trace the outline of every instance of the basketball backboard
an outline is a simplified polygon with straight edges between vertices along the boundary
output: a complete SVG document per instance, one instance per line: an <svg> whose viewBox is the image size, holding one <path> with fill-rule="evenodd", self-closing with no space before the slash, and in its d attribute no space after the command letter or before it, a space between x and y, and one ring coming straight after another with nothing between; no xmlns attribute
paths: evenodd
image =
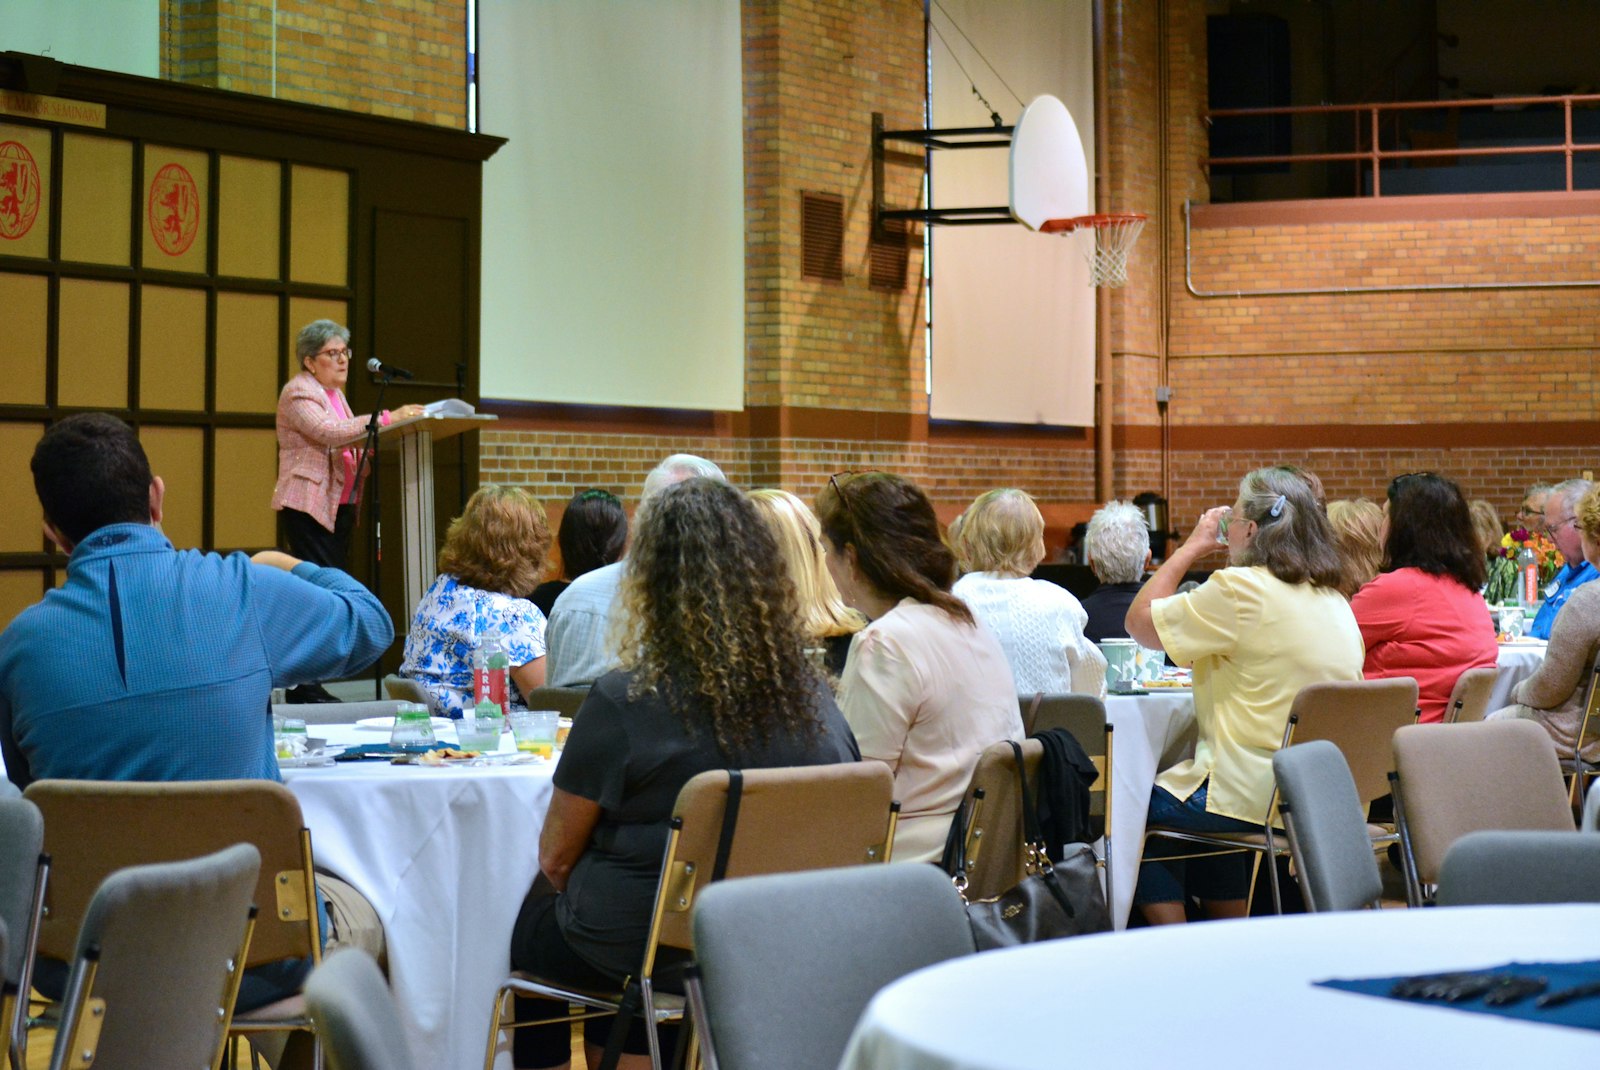
<svg viewBox="0 0 1600 1070"><path fill-rule="evenodd" d="M1076 124L1064 103L1048 94L1037 97L1027 105L1015 126L1010 151L1009 176L1011 216L1035 232L1048 220L1085 216L1091 212L1086 157Z"/></svg>

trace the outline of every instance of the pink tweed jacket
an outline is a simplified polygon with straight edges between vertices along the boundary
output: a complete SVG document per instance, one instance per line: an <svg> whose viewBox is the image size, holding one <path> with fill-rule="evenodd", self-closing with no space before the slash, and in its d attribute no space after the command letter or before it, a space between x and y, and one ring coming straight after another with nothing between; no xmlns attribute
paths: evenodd
<svg viewBox="0 0 1600 1070"><path fill-rule="evenodd" d="M322 387L310 372L303 372L290 379L281 392L276 415L276 429L279 451L277 480L271 504L272 509L292 508L309 514L330 532L334 530L337 508L344 491L345 473L338 444L364 432L369 417L337 418Z"/></svg>

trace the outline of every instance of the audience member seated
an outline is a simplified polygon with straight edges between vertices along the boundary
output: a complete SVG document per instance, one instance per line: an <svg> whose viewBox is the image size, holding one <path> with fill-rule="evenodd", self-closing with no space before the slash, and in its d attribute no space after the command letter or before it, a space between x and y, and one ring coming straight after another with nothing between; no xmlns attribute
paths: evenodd
<svg viewBox="0 0 1600 1070"><path fill-rule="evenodd" d="M1490 718L1520 718L1538 721L1548 730L1562 759L1573 757L1596 652L1600 647L1600 584L1586 584L1573 591L1555 620L1543 661L1533 675L1522 681L1513 691L1514 704L1489 714ZM1592 489L1579 501L1577 528L1586 562L1593 567L1600 564L1600 488ZM1600 760L1600 746L1591 746L1584 754L1586 761Z"/></svg>
<svg viewBox="0 0 1600 1070"><path fill-rule="evenodd" d="M1545 501L1543 519L1544 528L1562 555L1565 562L1552 581L1543 591L1544 601L1528 631L1533 638L1549 639L1557 615L1570 597L1577 589L1600 576L1595 565L1585 558L1576 515L1578 505L1594 486L1589 480L1570 479L1554 485Z"/></svg>
<svg viewBox="0 0 1600 1070"><path fill-rule="evenodd" d="M696 773L721 768L757 768L849 762L860 758L851 733L821 676L808 660L795 597L772 535L745 495L720 480L701 477L655 490L641 507L620 590L621 662L597 681L581 709L554 774L554 791L540 840L540 875L520 909L511 942L511 964L566 983L615 989L641 965L672 808L680 789ZM515 1031L513 1064L520 1069L564 1066L570 1058L570 1029L559 1024ZM643 1025L634 1021L623 1066L649 1066ZM613 1019L586 1022L588 1065L595 1066ZM519 999L519 1020L559 1013L564 1005Z"/></svg>
<svg viewBox="0 0 1600 1070"><path fill-rule="evenodd" d="M808 651L835 680L843 673L853 638L867 623L863 615L845 605L826 565L820 526L813 512L797 497L783 490L765 489L751 492L749 498L772 532L797 593L802 630L808 641Z"/></svg>
<svg viewBox="0 0 1600 1070"><path fill-rule="evenodd" d="M1337 590L1341 569L1332 529L1304 479L1282 468L1263 468L1244 477L1234 507L1210 509L1136 597L1127 619L1129 634L1144 646L1164 649L1175 663L1193 666L1198 738L1194 757L1161 773L1153 789L1148 824L1209 831L1259 831L1267 817L1274 781L1270 757L1280 746L1294 694L1315 682L1360 679L1363 654L1360 633L1348 603ZM1169 841L1150 841L1134 898L1151 924L1184 922L1186 897L1199 897L1212 917L1239 917L1247 913L1248 857L1237 853L1188 858L1196 849ZM1184 573L1220 547L1219 532L1226 538L1229 564L1189 594L1174 595Z"/></svg>
<svg viewBox="0 0 1600 1070"><path fill-rule="evenodd" d="M45 431L30 462L47 537L69 556L66 583L17 617L0 637L0 749L9 779L21 788L36 779L143 780L279 779L269 707L271 689L359 673L393 642L393 625L380 601L346 573L273 551L226 555L176 550L160 530L166 492L131 427L113 415L87 413L67 417ZM371 906L349 884L319 876L328 941L382 953L382 928ZM310 961L290 961L247 971L240 984L239 1007L252 1009L294 993L310 969ZM56 999L65 987L66 964L41 960L34 987Z"/></svg>
<svg viewBox="0 0 1600 1070"><path fill-rule="evenodd" d="M626 547L628 521L620 499L605 489L591 488L575 493L563 513L555 541L561 552L562 577L540 583L527 598L548 618L557 597L578 577L621 559Z"/></svg>
<svg viewBox="0 0 1600 1070"><path fill-rule="evenodd" d="M893 852L896 861L938 861L952 820L982 749L995 742L1025 737L1012 674L998 640L951 591L957 567L954 555L942 540L935 512L923 492L910 482L885 472L864 472L833 476L818 496L816 509L827 544L827 564L846 603L863 612L870 622L857 637L839 687L839 704L866 756L889 764L895 774L895 798L903 804Z"/></svg>
<svg viewBox="0 0 1600 1070"><path fill-rule="evenodd" d="M1498 653L1495 630L1479 591L1484 582L1486 565L1465 499L1455 482L1428 472L1399 476L1389 485L1384 520L1384 571L1358 591L1351 605L1366 648L1363 674L1368 678L1414 677L1418 684L1421 723L1440 722L1456 679L1467 669L1495 666Z"/></svg>
<svg viewBox="0 0 1600 1070"><path fill-rule="evenodd" d="M1544 510L1550 493L1553 489L1552 485L1545 483L1535 483L1528 488L1523 497L1521 506L1514 518L1517 525L1531 532L1542 530L1545 521Z"/></svg>
<svg viewBox="0 0 1600 1070"><path fill-rule="evenodd" d="M1128 638L1125 622L1127 612L1142 584L1142 577L1151 560L1148 524L1142 510L1128 503L1114 499L1091 516L1084 538L1090 566L1101 584L1082 603L1087 616L1084 632L1089 641L1098 643L1111 638Z"/></svg>
<svg viewBox="0 0 1600 1070"><path fill-rule="evenodd" d="M1360 498L1352 500L1339 500L1327 504L1327 515L1336 538L1336 544L1341 564L1341 577L1337 588L1349 600L1378 574L1383 561L1383 509L1368 499Z"/></svg>
<svg viewBox="0 0 1600 1070"><path fill-rule="evenodd" d="M610 644L613 609L625 562L618 560L576 577L557 599L549 615L546 637L550 656L546 676L549 685L563 687L587 687L618 664L618 654ZM684 479L697 476L725 480L722 471L714 463L690 454L675 454L662 461L645 479L639 505L641 509L655 493Z"/></svg>
<svg viewBox="0 0 1600 1070"><path fill-rule="evenodd" d="M469 500L462 515L451 523L438 559L438 577L417 605L405 642L401 675L419 682L437 714L459 720L474 705L474 656L480 647L491 641L497 642L509 658L511 687L510 708L526 710L525 695L545 682L545 617L529 600L519 597L543 571L551 540L543 505L523 488L489 484L479 488Z"/></svg>
<svg viewBox="0 0 1600 1070"><path fill-rule="evenodd" d="M1481 548L1487 563L1498 557L1504 532L1504 528L1492 503L1478 498L1469 503L1476 539Z"/></svg>
<svg viewBox="0 0 1600 1070"><path fill-rule="evenodd" d="M1045 556L1043 518L1033 498L1019 489L1000 489L981 494L966 511L955 553L966 571L951 590L998 639L1010 665L1018 695L1080 693L1104 697L1106 658L1083 634L1088 615L1075 597L1059 584L1028 578Z"/></svg>

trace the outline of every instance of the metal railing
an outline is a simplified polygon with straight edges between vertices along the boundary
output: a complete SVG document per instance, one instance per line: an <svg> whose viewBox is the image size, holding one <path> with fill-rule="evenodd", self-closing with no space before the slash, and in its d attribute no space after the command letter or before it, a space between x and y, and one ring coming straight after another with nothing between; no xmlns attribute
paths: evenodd
<svg viewBox="0 0 1600 1070"><path fill-rule="evenodd" d="M1216 157L1207 157L1203 162L1206 167L1276 164L1349 162L1357 164L1357 192L1362 195L1361 165L1371 166L1371 197L1382 197L1381 174L1385 162L1494 156L1563 154L1565 161L1565 190L1573 191L1573 160L1577 153L1600 152L1600 142L1575 142L1573 136L1573 105L1600 105L1600 94L1543 97L1493 98L1475 100L1417 101L1347 105L1317 105L1277 108L1215 109L1204 116L1208 129L1216 119L1349 114L1353 119L1353 151ZM1382 134L1386 118L1393 123L1393 144L1400 143L1400 120L1403 113L1429 110L1450 112L1473 109L1535 106L1558 105L1562 108L1564 137L1561 142L1537 145L1499 145L1418 149L1412 148L1384 147Z"/></svg>

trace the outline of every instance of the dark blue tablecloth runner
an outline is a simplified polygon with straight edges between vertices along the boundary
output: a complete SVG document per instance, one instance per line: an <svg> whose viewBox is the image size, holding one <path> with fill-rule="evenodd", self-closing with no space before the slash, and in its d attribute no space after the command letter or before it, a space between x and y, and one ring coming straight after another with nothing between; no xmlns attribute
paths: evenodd
<svg viewBox="0 0 1600 1070"><path fill-rule="evenodd" d="M1536 997L1529 997L1509 1006L1488 1006L1479 998L1452 1003L1434 1000L1399 1000L1404 1002L1557 1025L1600 1031L1600 994L1549 1008L1541 1008L1536 1005ZM1600 981L1600 959L1580 962L1561 962L1511 963L1470 971L1491 974L1542 977L1549 983L1546 991L1553 992L1581 984ZM1399 999L1390 993L1397 981L1406 980L1407 975L1365 979L1337 979L1315 982L1319 986L1390 999Z"/></svg>

